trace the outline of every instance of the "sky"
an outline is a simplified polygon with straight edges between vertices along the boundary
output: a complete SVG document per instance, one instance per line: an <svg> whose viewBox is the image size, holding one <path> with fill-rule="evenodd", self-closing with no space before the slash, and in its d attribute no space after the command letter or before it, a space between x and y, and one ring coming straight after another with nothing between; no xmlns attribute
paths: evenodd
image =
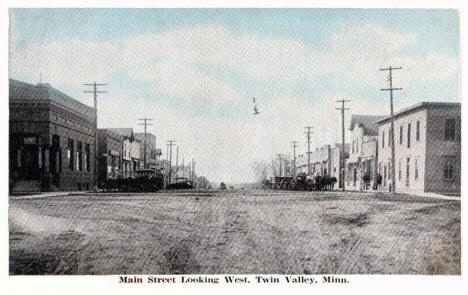
<svg viewBox="0 0 468 295"><path fill-rule="evenodd" d="M179 147L179 160L195 159L197 173L214 182L250 182L255 179L252 165L256 161L269 160L277 153L292 155L291 141L298 141L297 153L302 154L307 150L304 126L313 126L312 148L341 141L341 116L336 99L349 99L345 121L348 128L351 114L389 115L389 94L379 89L388 87L388 73L378 70L389 65L402 68L393 74L394 87L403 87L394 96L395 111L422 101L459 102L459 19L457 10L307 9L10 9L10 44L9 77L33 84L42 81L92 107L92 96L83 92L85 83L99 82L108 84L102 89L108 92L98 97L98 127L133 127L135 132L142 132L143 127L138 125L138 118L152 118L154 125L148 128L156 137L166 159L166 140L175 140ZM252 96L257 99L260 115L253 116Z"/></svg>

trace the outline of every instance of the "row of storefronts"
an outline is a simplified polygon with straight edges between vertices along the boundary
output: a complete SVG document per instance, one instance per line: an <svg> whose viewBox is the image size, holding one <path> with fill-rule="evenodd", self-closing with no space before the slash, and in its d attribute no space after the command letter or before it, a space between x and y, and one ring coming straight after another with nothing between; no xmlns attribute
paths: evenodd
<svg viewBox="0 0 468 295"><path fill-rule="evenodd" d="M115 128L99 129L95 136L94 131L95 114L94 109L77 101L47 84L40 84L34 85L11 79L9 79L9 165L10 191L15 192L29 192L63 190L67 191L82 190L87 190L109 178L128 177L133 176L136 170L144 168L157 168L161 150L156 148L156 137L152 134L134 133L132 128ZM98 156L98 165L95 178L95 160ZM95 142L97 138L97 156L95 152Z"/></svg>
<svg viewBox="0 0 468 295"><path fill-rule="evenodd" d="M410 193L431 192L451 194L460 194L461 180L461 103L431 102L422 102L395 113L394 117L395 151L395 191ZM392 191L391 121L388 116L352 115L349 130L350 143L345 145L345 174L344 185L347 190L375 190ZM341 145L325 145L311 152L310 157L311 175L327 175L336 177L341 188L342 180L341 154L343 150ZM308 159L306 155L297 157L298 172L308 172Z"/></svg>

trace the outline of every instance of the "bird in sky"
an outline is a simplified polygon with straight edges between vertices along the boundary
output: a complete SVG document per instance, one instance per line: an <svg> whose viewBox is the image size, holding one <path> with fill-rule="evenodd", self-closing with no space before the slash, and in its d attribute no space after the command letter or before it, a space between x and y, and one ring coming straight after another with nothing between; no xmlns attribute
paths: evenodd
<svg viewBox="0 0 468 295"><path fill-rule="evenodd" d="M254 112L253 115L257 115L261 113L258 111L256 100L254 96L252 99L253 99L254 108Z"/></svg>

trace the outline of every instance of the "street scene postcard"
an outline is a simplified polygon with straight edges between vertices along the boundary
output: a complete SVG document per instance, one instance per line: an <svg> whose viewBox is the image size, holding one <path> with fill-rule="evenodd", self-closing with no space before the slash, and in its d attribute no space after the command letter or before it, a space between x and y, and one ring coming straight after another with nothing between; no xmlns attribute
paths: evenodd
<svg viewBox="0 0 468 295"><path fill-rule="evenodd" d="M29 275L114 275L118 284L143 283L171 284L272 283L349 284L348 275L461 275L461 121L459 13L457 9L349 9L275 8L249 9L9 8L8 147L8 271L10 277Z"/></svg>

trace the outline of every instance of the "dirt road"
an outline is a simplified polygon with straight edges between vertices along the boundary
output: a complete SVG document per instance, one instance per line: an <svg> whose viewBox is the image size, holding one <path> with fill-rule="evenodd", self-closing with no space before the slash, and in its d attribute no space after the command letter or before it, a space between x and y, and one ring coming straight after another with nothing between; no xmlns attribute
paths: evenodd
<svg viewBox="0 0 468 295"><path fill-rule="evenodd" d="M123 274L204 273L208 274L233 273L318 274L322 273L395 274L460 274L460 202L401 196L322 192L315 193L248 191L226 192L162 193L139 195L107 194L59 197L31 200L10 200L9 215L10 237L10 274Z"/></svg>

